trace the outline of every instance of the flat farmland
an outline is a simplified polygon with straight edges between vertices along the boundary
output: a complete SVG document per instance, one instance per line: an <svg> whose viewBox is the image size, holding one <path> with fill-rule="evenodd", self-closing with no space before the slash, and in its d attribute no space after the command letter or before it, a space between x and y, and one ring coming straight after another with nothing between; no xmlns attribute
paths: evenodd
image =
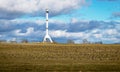
<svg viewBox="0 0 120 72"><path fill-rule="evenodd" d="M30 43L16 44L4 43L0 43L0 72L120 72L120 45L112 45L96 44L52 44L34 43Z"/></svg>

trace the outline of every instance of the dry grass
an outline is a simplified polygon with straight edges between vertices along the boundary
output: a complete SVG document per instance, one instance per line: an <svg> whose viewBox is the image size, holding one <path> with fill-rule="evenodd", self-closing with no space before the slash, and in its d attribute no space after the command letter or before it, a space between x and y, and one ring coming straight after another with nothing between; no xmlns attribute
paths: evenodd
<svg viewBox="0 0 120 72"><path fill-rule="evenodd" d="M46 71L79 71L86 72L88 71L95 72L104 71L102 72L111 71L119 71L120 69L120 45L89 45L83 44L79 45L63 44L49 44L35 43L31 44L33 43L29 44L0 44L0 72L3 71L7 71L11 72L16 71L14 72L18 71L22 72L27 71L35 72Z"/></svg>

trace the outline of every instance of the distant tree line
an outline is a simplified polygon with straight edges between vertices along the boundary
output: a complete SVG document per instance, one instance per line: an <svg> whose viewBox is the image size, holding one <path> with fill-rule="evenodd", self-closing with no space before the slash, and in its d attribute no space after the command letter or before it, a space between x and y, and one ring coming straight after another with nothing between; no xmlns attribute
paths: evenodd
<svg viewBox="0 0 120 72"><path fill-rule="evenodd" d="M83 39L83 44L103 44L103 42L101 41L95 42L91 42L86 39Z"/></svg>
<svg viewBox="0 0 120 72"><path fill-rule="evenodd" d="M103 42L102 41L92 42L88 41L87 39L83 39L82 42L84 44L103 44ZM74 40L70 39L68 39L67 42L67 44L75 44ZM26 39L21 39L19 43L27 43L30 42ZM7 41L5 40L0 40L0 43L7 43ZM17 41L11 41L13 40L9 41L9 43L17 43ZM53 41L53 43L59 43L54 41ZM116 44L120 44L120 43L113 43Z"/></svg>
<svg viewBox="0 0 120 72"><path fill-rule="evenodd" d="M70 39L66 41L68 42L66 43L70 44L74 44L76 43L72 40Z"/></svg>

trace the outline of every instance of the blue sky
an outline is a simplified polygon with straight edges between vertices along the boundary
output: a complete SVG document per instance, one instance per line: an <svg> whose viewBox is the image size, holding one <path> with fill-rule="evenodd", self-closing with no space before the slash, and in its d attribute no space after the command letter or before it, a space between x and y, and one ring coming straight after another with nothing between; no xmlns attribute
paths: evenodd
<svg viewBox="0 0 120 72"><path fill-rule="evenodd" d="M86 39L91 42L95 42L102 41L102 42L107 44L116 43L120 43L120 0L0 0L0 40L5 40L10 41L15 40L20 41L24 39L26 39L33 42L33 41L38 42L38 41L42 41L45 34L45 9L48 8L50 12L49 13L49 33L53 40L57 42L63 43L67 42L68 39L74 40L76 44L77 43L82 43L82 39Z"/></svg>

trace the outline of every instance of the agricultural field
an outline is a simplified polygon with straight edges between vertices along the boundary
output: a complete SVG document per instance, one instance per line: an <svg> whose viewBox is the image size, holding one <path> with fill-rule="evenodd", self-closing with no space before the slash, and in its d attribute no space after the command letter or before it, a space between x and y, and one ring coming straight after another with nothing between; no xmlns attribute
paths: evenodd
<svg viewBox="0 0 120 72"><path fill-rule="evenodd" d="M120 72L120 45L115 45L89 44L52 44L34 43L26 43L20 44L0 43L0 72Z"/></svg>

